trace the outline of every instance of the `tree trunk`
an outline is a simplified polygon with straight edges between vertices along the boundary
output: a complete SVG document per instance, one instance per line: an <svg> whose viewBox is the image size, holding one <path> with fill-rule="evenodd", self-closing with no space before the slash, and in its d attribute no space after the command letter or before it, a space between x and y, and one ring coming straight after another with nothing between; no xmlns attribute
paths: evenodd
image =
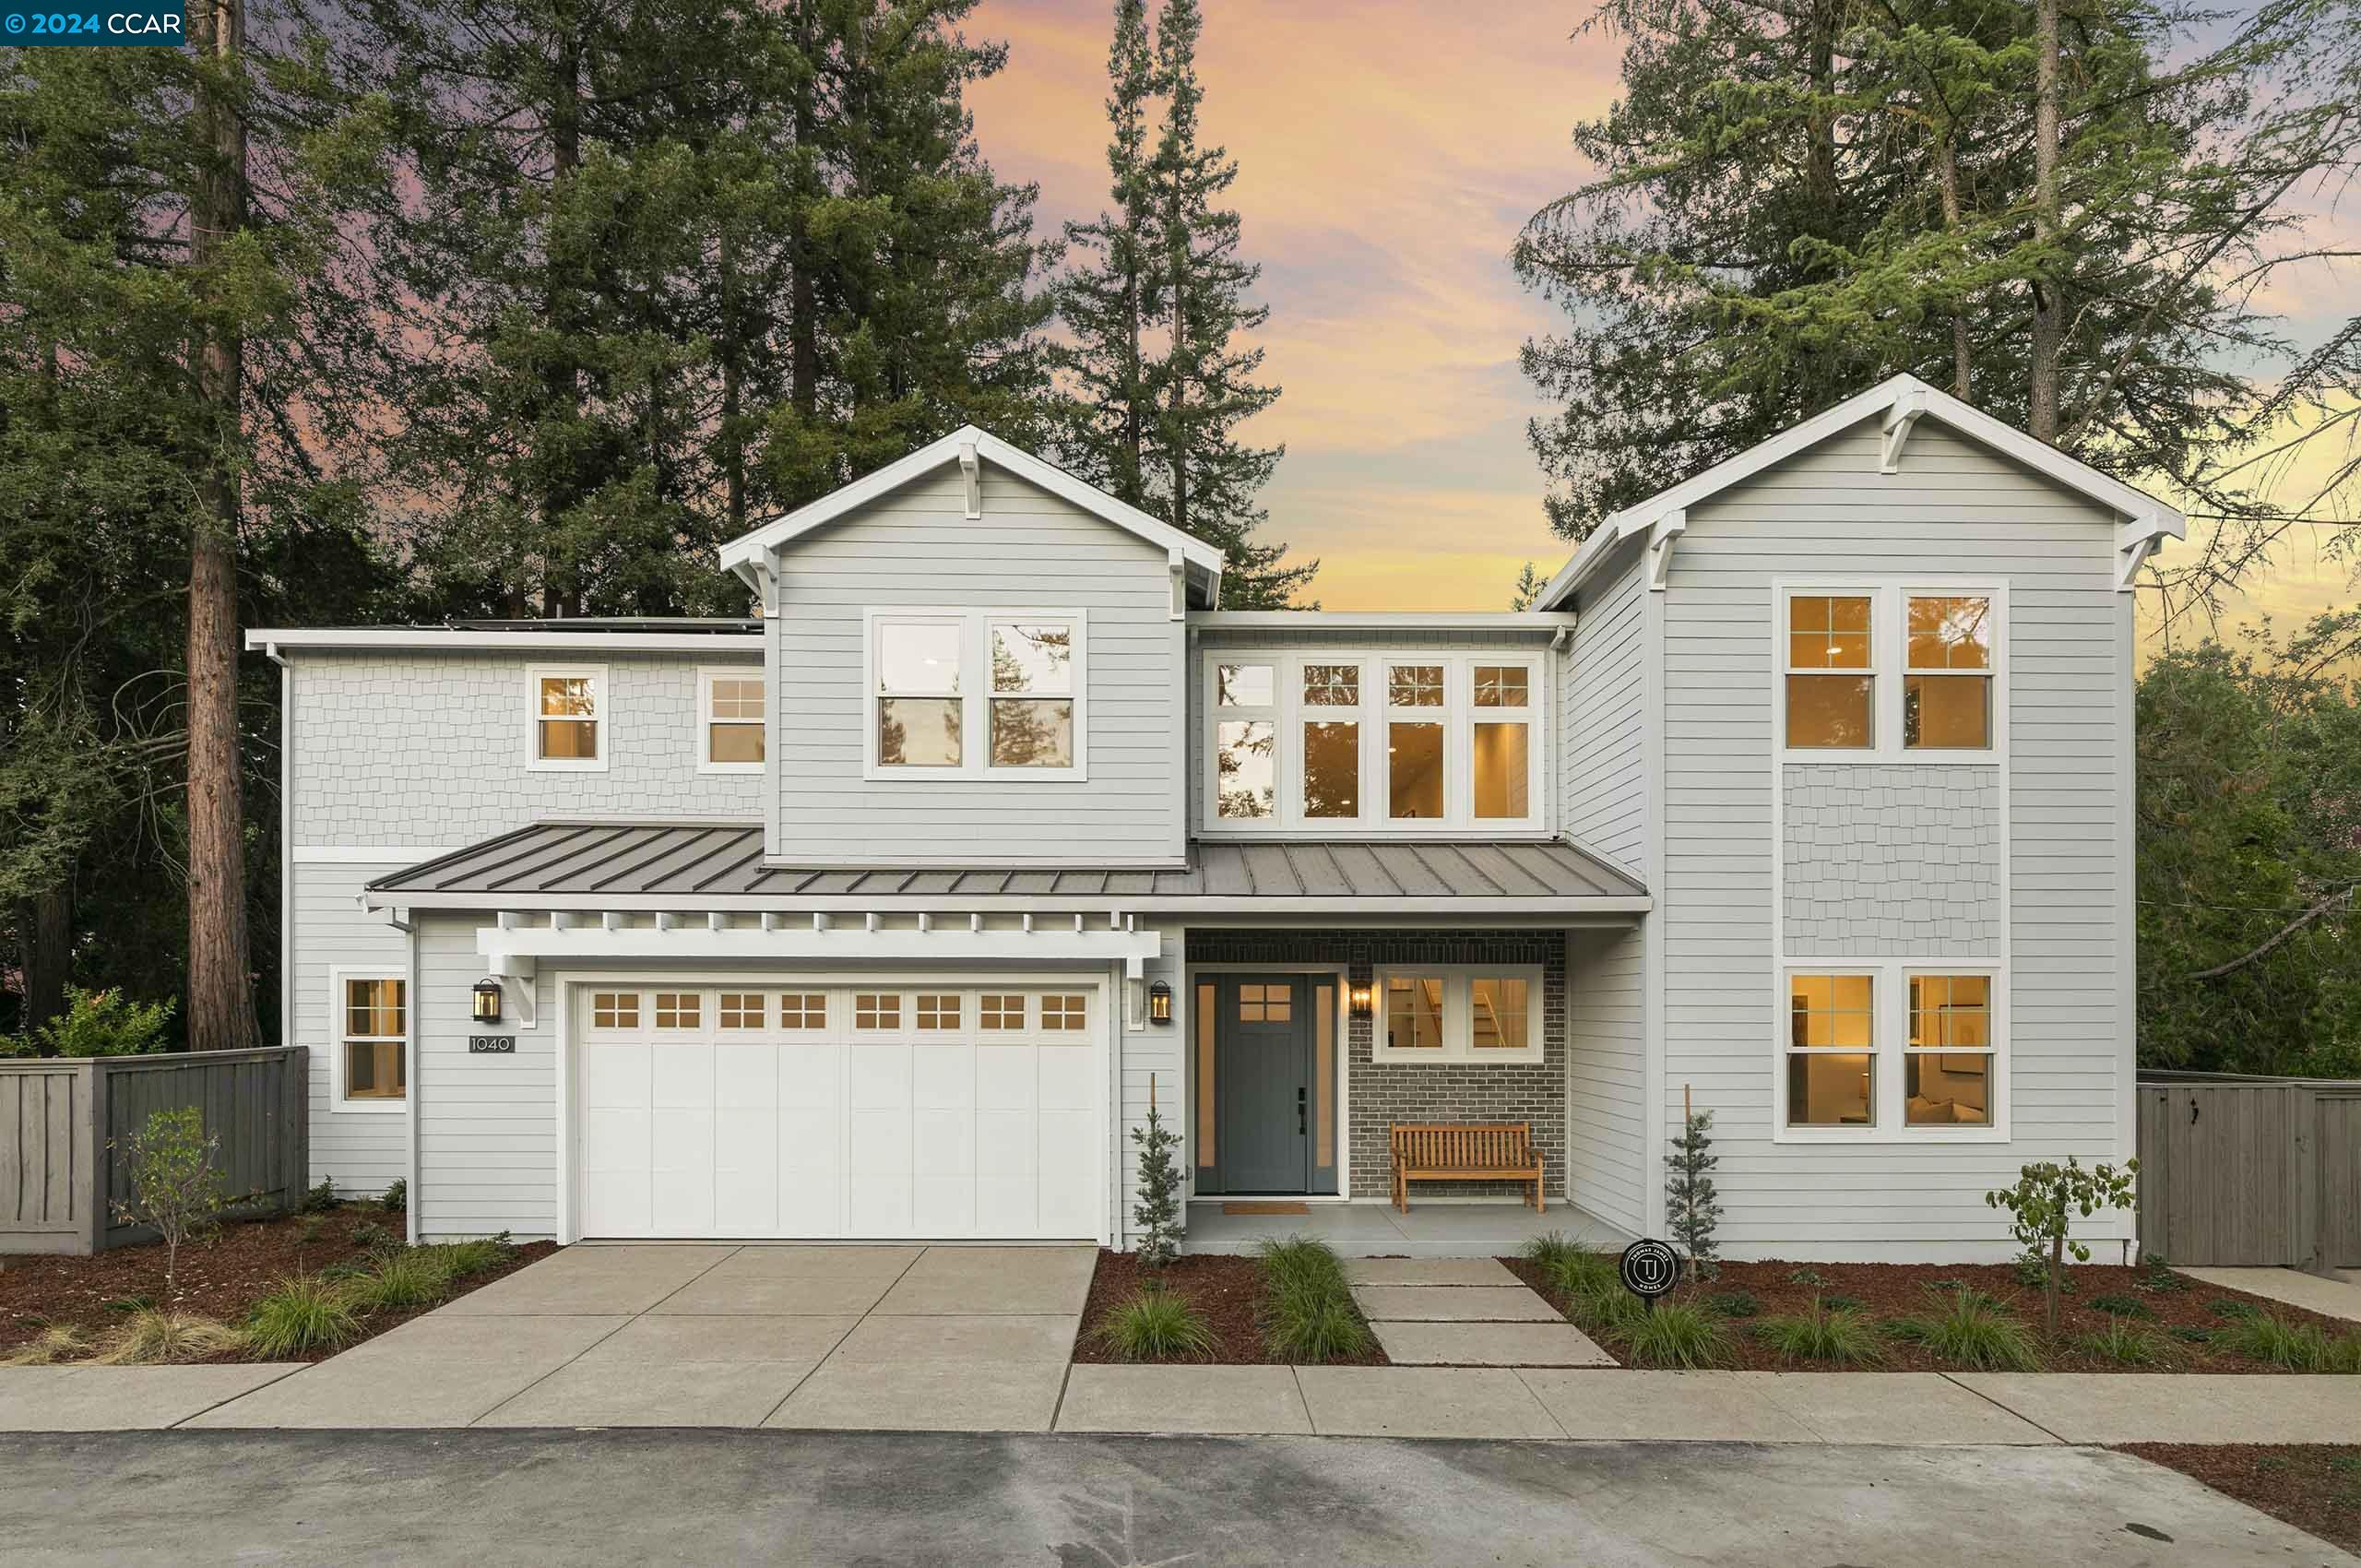
<svg viewBox="0 0 2361 1568"><path fill-rule="evenodd" d="M1955 127L1947 127L1937 147L1938 177L1946 230L1956 235L1962 224L1962 211L1955 143ZM1955 303L1951 312L1953 362L1953 395L1964 401L1970 398L1972 353L1969 328L1965 313Z"/></svg>
<svg viewBox="0 0 2361 1568"><path fill-rule="evenodd" d="M196 382L212 420L212 442L198 485L200 506L192 539L186 653L187 676L188 1038L193 1050L241 1049L257 1043L249 968L237 707L236 552L241 503L235 455L242 434L243 341L236 331L216 325L206 328L197 346ZM200 82L196 106L198 135L210 156L192 191L190 258L204 289L219 287L203 275L245 222L246 134L237 111L218 88ZM242 48L241 0L198 0L191 6L192 44L224 70L233 67Z"/></svg>
<svg viewBox="0 0 2361 1568"><path fill-rule="evenodd" d="M1187 466L1189 435L1186 421L1187 350L1186 301L1189 293L1188 257L1188 228L1181 205L1176 199L1168 217L1168 285L1170 291L1171 334L1169 360L1167 455L1170 469L1171 526L1184 532L1190 531L1189 512L1190 502ZM1177 171L1172 177L1179 181L1183 176Z"/></svg>
<svg viewBox="0 0 2361 1568"><path fill-rule="evenodd" d="M65 1012L65 991L70 976L71 941L71 896L69 884L64 883L23 901L18 911L19 956L25 1004L19 1028L27 1033Z"/></svg>
<svg viewBox="0 0 2361 1568"><path fill-rule="evenodd" d="M2049 1263L2045 1286L2045 1311L2047 1333L2054 1339L2058 1332L2064 1244L2063 1232L2051 1239Z"/></svg>
<svg viewBox="0 0 2361 1568"><path fill-rule="evenodd" d="M744 434L742 429L744 339L738 301L736 241L726 215L718 246L719 312L719 355L722 372L720 446L725 472L727 515L732 538L744 533L747 505Z"/></svg>
<svg viewBox="0 0 2361 1568"><path fill-rule="evenodd" d="M790 398L793 408L807 424L816 418L818 334L815 267L808 228L808 203L813 192L799 191L789 226L789 360ZM791 113L794 146L807 161L813 160L816 128L817 58L808 4L799 6L794 40L806 63L806 78L797 86Z"/></svg>
<svg viewBox="0 0 2361 1568"><path fill-rule="evenodd" d="M2035 117L2035 239L2045 253L2058 243L2062 229L2058 183L2060 133L2059 0L2035 0L2036 64ZM2035 272L2029 366L2029 432L2039 440L2054 441L2058 435L2059 410L2059 366L2065 307L2058 280L2051 275L2052 260L2046 254Z"/></svg>
<svg viewBox="0 0 2361 1568"><path fill-rule="evenodd" d="M562 7L552 19L558 33L553 68L550 125L552 149L550 201L552 216L566 197L571 178L579 169L581 155L581 89L583 68L580 27L569 10ZM562 410L568 424L579 419L581 376L569 351L553 353L544 375L544 392L552 410ZM581 498L576 474L543 461L546 488L542 498L544 529L553 536L561 520ZM559 334L569 333L575 321L572 286L562 279L560 258L545 254L545 321ZM568 613L567 571L558 563L543 559L542 612L554 617Z"/></svg>
<svg viewBox="0 0 2361 1568"><path fill-rule="evenodd" d="M1142 237L1133 232L1121 243L1121 265L1125 271L1124 291L1125 339L1122 455L1117 478L1118 497L1135 507L1144 502L1143 470L1144 413L1141 404L1143 389L1144 273ZM1133 227L1133 219L1126 215L1126 228Z"/></svg>

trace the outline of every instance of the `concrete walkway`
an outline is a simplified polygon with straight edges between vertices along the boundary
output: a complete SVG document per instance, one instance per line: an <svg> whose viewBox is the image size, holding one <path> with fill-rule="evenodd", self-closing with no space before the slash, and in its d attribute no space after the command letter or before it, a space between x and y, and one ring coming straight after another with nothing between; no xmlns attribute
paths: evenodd
<svg viewBox="0 0 2361 1568"><path fill-rule="evenodd" d="M2176 1271L2210 1286L2248 1292L2325 1315L2361 1323L2361 1283L2348 1271L2340 1278L2329 1278L2282 1267L2181 1267Z"/></svg>
<svg viewBox="0 0 2361 1568"><path fill-rule="evenodd" d="M1495 1258L1374 1258L1344 1260L1343 1268L1357 1301L1390 1360L1398 1365L1608 1367L1617 1364L1602 1348Z"/></svg>

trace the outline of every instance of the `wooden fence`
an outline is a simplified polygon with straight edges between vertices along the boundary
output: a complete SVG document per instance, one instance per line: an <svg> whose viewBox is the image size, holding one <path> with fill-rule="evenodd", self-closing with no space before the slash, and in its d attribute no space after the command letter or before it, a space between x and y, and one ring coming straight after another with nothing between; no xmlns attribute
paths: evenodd
<svg viewBox="0 0 2361 1568"><path fill-rule="evenodd" d="M196 1106L219 1146L216 1159L228 1193L248 1210L288 1206L301 1197L308 1170L308 1051L301 1046L246 1051L80 1059L0 1059L0 1253L89 1253L151 1238L152 1231L120 1221L113 1206L127 1197L127 1144L154 1111Z"/></svg>
<svg viewBox="0 0 2361 1568"><path fill-rule="evenodd" d="M2140 1242L2142 1252L2193 1266L2272 1265L2313 1270L2361 1267L2361 1081L2277 1079L2221 1075L2143 1073L2139 1086Z"/></svg>

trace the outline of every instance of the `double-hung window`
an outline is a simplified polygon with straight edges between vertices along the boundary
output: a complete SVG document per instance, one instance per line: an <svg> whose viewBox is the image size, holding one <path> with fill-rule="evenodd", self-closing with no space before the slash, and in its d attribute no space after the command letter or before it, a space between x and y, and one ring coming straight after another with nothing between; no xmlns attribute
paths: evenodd
<svg viewBox="0 0 2361 1568"><path fill-rule="evenodd" d="M535 666L528 672L530 706L528 766L542 770L604 770L608 765L609 746L607 671L599 666Z"/></svg>
<svg viewBox="0 0 2361 1568"><path fill-rule="evenodd" d="M1079 778L1086 776L1086 618L1081 612L872 611L867 617L868 713L865 776L878 779L934 778Z"/></svg>
<svg viewBox="0 0 2361 1568"><path fill-rule="evenodd" d="M1785 974L1779 1093L1781 1138L1825 1141L1858 1137L1904 1140L1995 1136L2004 1122L2002 987L1998 967L1936 960L1880 958L1833 963L1791 962Z"/></svg>
<svg viewBox="0 0 2361 1568"><path fill-rule="evenodd" d="M1382 1062L1535 1062L1541 1059L1541 972L1537 968L1521 966L1431 964L1394 966L1379 970L1374 980L1380 1013L1372 1059Z"/></svg>
<svg viewBox="0 0 2361 1568"><path fill-rule="evenodd" d="M1784 747L1791 758L1990 761L1999 748L2001 698L1999 648L2005 596L1998 587L1892 585L1788 586L1780 595L1781 724Z"/></svg>
<svg viewBox="0 0 2361 1568"><path fill-rule="evenodd" d="M407 981L400 976L338 970L331 976L331 1005L338 1039L331 1068L334 1107L345 1111L399 1111L406 1101L406 1051L408 1038Z"/></svg>
<svg viewBox="0 0 2361 1568"><path fill-rule="evenodd" d="M1292 654L1213 650L1204 666L1204 825L1212 832L1297 831L1406 835L1539 831L1545 824L1540 774L1543 664L1537 658L1430 653L1387 655L1324 650Z"/></svg>
<svg viewBox="0 0 2361 1568"><path fill-rule="evenodd" d="M699 671L698 697L701 736L700 769L708 772L760 772L765 757L765 680L759 671L739 667Z"/></svg>

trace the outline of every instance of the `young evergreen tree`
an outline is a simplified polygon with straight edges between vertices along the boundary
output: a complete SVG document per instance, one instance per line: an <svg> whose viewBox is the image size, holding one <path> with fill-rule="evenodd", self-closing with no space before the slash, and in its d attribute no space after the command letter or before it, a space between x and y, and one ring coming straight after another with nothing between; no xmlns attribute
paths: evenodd
<svg viewBox="0 0 2361 1568"><path fill-rule="evenodd" d="M1285 448L1248 446L1237 438L1237 426L1273 405L1280 389L1255 382L1264 352L1235 342L1265 324L1269 311L1246 300L1262 269L1240 257L1241 225L1237 210L1220 206L1239 171L1224 148L1199 145L1203 94L1194 61L1204 22L1198 0L1164 0L1157 24L1155 82L1163 101L1162 127L1152 162L1156 252L1168 342L1150 376L1157 405L1148 445L1164 481L1164 512L1170 524L1220 548L1228 560L1222 590L1225 606L1241 609L1288 608L1319 568L1316 562L1288 564L1284 544L1255 541L1268 513L1252 500L1272 474Z"/></svg>
<svg viewBox="0 0 2361 1568"><path fill-rule="evenodd" d="M1145 1126L1133 1128L1131 1135L1138 1152L1137 1195L1133 1213L1139 1231L1136 1251L1142 1265L1159 1268L1174 1261L1179 1254L1181 1180L1174 1154L1182 1140L1162 1120L1153 1091Z"/></svg>
<svg viewBox="0 0 2361 1568"><path fill-rule="evenodd" d="M1518 576L1513 587L1509 608L1513 612L1523 612L1532 608L1547 587L1548 579L1538 572L1534 563L1528 560L1522 566Z"/></svg>
<svg viewBox="0 0 2361 1568"><path fill-rule="evenodd" d="M1713 1278L1717 1272L1717 1246L1714 1239L1721 1210L1710 1172L1719 1160L1711 1151L1712 1112L1690 1111L1685 1116L1684 1128L1665 1158L1667 1172L1666 1187L1669 1228L1685 1253L1690 1279Z"/></svg>

